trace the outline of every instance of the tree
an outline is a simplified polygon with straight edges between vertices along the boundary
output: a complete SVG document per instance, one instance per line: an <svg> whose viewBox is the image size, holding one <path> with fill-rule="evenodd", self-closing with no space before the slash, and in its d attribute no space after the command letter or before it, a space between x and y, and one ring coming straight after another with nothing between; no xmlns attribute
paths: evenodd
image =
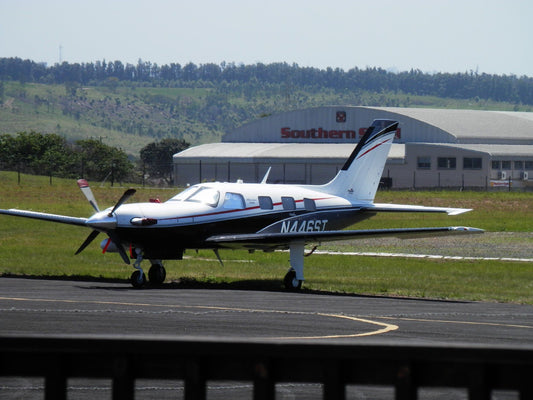
<svg viewBox="0 0 533 400"><path fill-rule="evenodd" d="M4 163L4 167L8 169L18 169L23 168L25 171L36 174L44 174L53 173L59 176L71 177L72 173L72 168L74 164L74 159L72 150L64 138L56 134L43 134L32 131L30 132L19 132L16 136L4 135L0 136L0 161Z"/></svg>
<svg viewBox="0 0 533 400"><path fill-rule="evenodd" d="M173 155L188 148L191 145L182 139L165 138L158 142L154 142L150 143L141 149L140 154L141 161L143 164L146 172L153 178L162 178L170 181L173 167L172 163Z"/></svg>
<svg viewBox="0 0 533 400"><path fill-rule="evenodd" d="M77 150L80 160L80 162L83 166L83 176L89 179L100 180L108 179L112 181L122 181L128 178L132 172L133 166L124 151L104 144L100 141L96 139L85 139L76 142Z"/></svg>

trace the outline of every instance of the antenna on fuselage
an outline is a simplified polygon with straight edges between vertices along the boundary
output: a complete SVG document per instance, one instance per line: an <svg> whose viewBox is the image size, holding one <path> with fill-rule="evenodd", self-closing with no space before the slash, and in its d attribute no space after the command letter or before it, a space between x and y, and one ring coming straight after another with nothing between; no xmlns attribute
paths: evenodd
<svg viewBox="0 0 533 400"><path fill-rule="evenodd" d="M222 267L224 267L224 265L219 253L218 248L214 248L213 250L218 260Z"/></svg>
<svg viewBox="0 0 533 400"><path fill-rule="evenodd" d="M272 167L269 167L262 180L260 183L262 184L266 184Z"/></svg>

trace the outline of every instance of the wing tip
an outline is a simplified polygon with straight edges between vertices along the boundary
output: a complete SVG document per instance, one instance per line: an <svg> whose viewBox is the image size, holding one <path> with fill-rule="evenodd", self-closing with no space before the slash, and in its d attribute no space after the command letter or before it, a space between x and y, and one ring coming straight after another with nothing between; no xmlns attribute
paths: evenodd
<svg viewBox="0 0 533 400"><path fill-rule="evenodd" d="M460 208L450 208L446 210L447 214L447 215L452 216L459 215L468 212L472 211L474 209Z"/></svg>
<svg viewBox="0 0 533 400"><path fill-rule="evenodd" d="M473 234L480 234L485 232L485 230L483 229L471 227L459 226L455 226L457 227L450 227L449 229L452 231L457 232L461 232Z"/></svg>

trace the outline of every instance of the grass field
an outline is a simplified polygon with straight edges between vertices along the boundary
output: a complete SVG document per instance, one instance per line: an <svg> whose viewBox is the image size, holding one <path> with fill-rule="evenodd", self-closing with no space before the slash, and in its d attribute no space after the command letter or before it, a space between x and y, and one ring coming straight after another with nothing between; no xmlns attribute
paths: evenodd
<svg viewBox="0 0 533 400"><path fill-rule="evenodd" d="M307 258L305 290L323 292L509 302L533 304L533 263L492 260L458 260L397 258L336 255L314 255ZM357 225L355 229L463 225L486 229L487 234L457 238L413 240L381 239L329 243L318 248L339 251L383 251L460 256L533 258L533 193L439 192L390 192L378 192L376 201L385 203L416 204L474 208L472 212L453 217L431 214L382 214ZM5 216L0 216L0 275L14 275L64 277L87 279L128 279L133 269L123 263L117 254L101 254L97 240L79 256L73 255L90 231L79 227ZM250 254L245 251L221 251L224 267L220 265L212 251L187 251L184 261L166 261L167 282L173 282L174 287L206 287L263 290L280 290L282 278L288 267L289 254L284 252ZM89 216L93 211L73 181L53 179L51 186L48 178L22 175L19 185L16 173L0 172L0 208L20 208L76 216ZM125 188L92 186L101 209L113 205L123 192ZM175 189L139 189L132 201L145 201L156 196L164 201L176 193Z"/></svg>

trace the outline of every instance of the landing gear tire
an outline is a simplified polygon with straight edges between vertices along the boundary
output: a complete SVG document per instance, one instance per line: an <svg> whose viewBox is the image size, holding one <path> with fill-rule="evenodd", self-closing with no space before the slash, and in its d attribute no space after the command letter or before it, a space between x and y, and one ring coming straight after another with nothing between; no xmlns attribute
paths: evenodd
<svg viewBox="0 0 533 400"><path fill-rule="evenodd" d="M284 286L286 290L297 291L301 289L303 280L300 280L296 279L296 273L294 269L290 269L285 276L283 282Z"/></svg>
<svg viewBox="0 0 533 400"><path fill-rule="evenodd" d="M131 276L130 281L133 287L136 288L141 288L146 285L146 277L144 273L143 273L141 278L141 272L139 271L134 271Z"/></svg>
<svg viewBox="0 0 533 400"><path fill-rule="evenodd" d="M153 264L152 265L149 270L148 275L149 280L150 284L155 285L161 285L164 281L166 277L166 271L162 264Z"/></svg>

